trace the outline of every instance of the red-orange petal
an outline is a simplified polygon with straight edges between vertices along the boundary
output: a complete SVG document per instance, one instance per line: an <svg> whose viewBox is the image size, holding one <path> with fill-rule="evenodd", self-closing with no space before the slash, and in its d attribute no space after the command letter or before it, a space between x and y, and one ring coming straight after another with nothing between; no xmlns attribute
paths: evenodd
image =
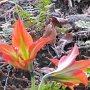
<svg viewBox="0 0 90 90"><path fill-rule="evenodd" d="M88 80L86 74L81 70L74 70L69 73L71 74L77 78L77 79L81 81L81 83L86 84L84 85L88 86Z"/></svg>
<svg viewBox="0 0 90 90"><path fill-rule="evenodd" d="M54 64L57 66L58 66L59 60L58 59L54 59L46 58L49 60Z"/></svg>
<svg viewBox="0 0 90 90"><path fill-rule="evenodd" d="M10 64L14 66L16 68L20 68L24 70L28 70L28 63L20 63L17 59L13 59L15 58L13 57L8 54L3 54L2 57L5 62Z"/></svg>
<svg viewBox="0 0 90 90"><path fill-rule="evenodd" d="M76 61L71 65L68 67L78 67L79 66L78 70L79 69L84 70L90 66L90 60L78 60L80 61Z"/></svg>
<svg viewBox="0 0 90 90"><path fill-rule="evenodd" d="M9 54L14 52L14 51L12 46L4 44L0 44L0 52L2 53L2 57L4 61L15 66L16 65L17 65L15 58L14 59L13 55Z"/></svg>
<svg viewBox="0 0 90 90"><path fill-rule="evenodd" d="M60 60L56 59L48 59L57 66L59 67L57 68L61 70L67 67L72 64L75 60L75 59L77 56L78 54L79 56L79 53L77 45L75 44L73 49L72 47L72 49L68 55L66 57L66 55L62 57L61 58Z"/></svg>
<svg viewBox="0 0 90 90"><path fill-rule="evenodd" d="M80 84L77 82L63 82L63 84L68 86L72 86L76 84Z"/></svg>
<svg viewBox="0 0 90 90"><path fill-rule="evenodd" d="M14 30L12 36L12 45L15 47L20 48L20 43L22 41L20 41L22 37L24 43L27 48L29 48L29 47L33 42L33 40L30 34L28 33L20 19L19 18L15 24Z"/></svg>
<svg viewBox="0 0 90 90"><path fill-rule="evenodd" d="M15 52L14 51L13 49L12 46L5 44L0 43L0 52L3 53L7 53L7 51Z"/></svg>
<svg viewBox="0 0 90 90"><path fill-rule="evenodd" d="M39 39L30 46L29 50L30 58L27 60L23 60L24 62L33 61L36 56L38 51L48 42L52 39L49 38L41 38Z"/></svg>
<svg viewBox="0 0 90 90"><path fill-rule="evenodd" d="M59 69L61 70L67 67L72 64L75 60L75 59L79 54L78 48L76 44L75 44L71 51L70 52L67 56L63 56L60 60L58 66Z"/></svg>

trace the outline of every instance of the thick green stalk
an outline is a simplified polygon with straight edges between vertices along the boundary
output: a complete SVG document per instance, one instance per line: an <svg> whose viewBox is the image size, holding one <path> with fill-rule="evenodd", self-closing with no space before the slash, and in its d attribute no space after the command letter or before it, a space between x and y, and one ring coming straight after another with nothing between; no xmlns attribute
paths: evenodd
<svg viewBox="0 0 90 90"><path fill-rule="evenodd" d="M31 82L32 86L31 84L31 90L35 90L35 77L33 72L30 72L31 78Z"/></svg>
<svg viewBox="0 0 90 90"><path fill-rule="evenodd" d="M29 72L30 70L31 82L31 90L35 90L35 78L33 70L33 63L30 63Z"/></svg>

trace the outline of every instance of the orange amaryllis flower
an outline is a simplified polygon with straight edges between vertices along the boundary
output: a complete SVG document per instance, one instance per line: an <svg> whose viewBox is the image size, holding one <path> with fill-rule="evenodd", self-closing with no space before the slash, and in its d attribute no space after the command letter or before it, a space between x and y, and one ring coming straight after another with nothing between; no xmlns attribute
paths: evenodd
<svg viewBox="0 0 90 90"><path fill-rule="evenodd" d="M11 64L17 68L19 68L27 70L29 66L29 65L28 63L32 61L33 61L36 56L37 52L49 41L51 40L48 38L41 38L34 42L30 34L27 32L20 19L19 18L15 24L14 30L12 36L12 45L8 45L0 43L0 51L2 54L3 59L8 63Z"/></svg>
<svg viewBox="0 0 90 90"><path fill-rule="evenodd" d="M77 45L75 44L74 48L73 48L67 56L63 56L60 60L54 59L48 59L55 64L58 68L52 72L48 73L46 76L50 77L52 80L58 81L65 85L69 85L68 86L81 83L85 84L87 87L88 83L88 80L86 74L85 75L84 71L90 64L90 60L85 60L75 61L75 59L79 53Z"/></svg>

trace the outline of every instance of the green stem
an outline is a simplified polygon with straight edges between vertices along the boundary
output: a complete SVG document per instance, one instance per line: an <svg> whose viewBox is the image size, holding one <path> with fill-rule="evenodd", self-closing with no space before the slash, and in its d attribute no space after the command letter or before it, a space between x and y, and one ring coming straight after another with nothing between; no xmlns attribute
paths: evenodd
<svg viewBox="0 0 90 90"><path fill-rule="evenodd" d="M31 84L31 90L35 90L35 77L33 72L30 72L31 78L31 82L32 86Z"/></svg>
<svg viewBox="0 0 90 90"><path fill-rule="evenodd" d="M33 63L30 63L30 67L29 67L31 79L31 90L35 90L35 78L33 70Z"/></svg>
<svg viewBox="0 0 90 90"><path fill-rule="evenodd" d="M42 90L42 88L44 84L46 77L47 79L48 74L44 75L39 85L38 90Z"/></svg>
<svg viewBox="0 0 90 90"><path fill-rule="evenodd" d="M39 86L38 89L38 90L42 90L42 87L44 83L44 79L41 80L43 81L41 81Z"/></svg>

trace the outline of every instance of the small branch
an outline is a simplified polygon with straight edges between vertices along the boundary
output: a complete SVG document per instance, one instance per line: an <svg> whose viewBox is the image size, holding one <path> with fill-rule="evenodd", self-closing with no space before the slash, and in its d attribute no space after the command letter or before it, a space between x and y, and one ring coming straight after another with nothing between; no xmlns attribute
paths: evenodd
<svg viewBox="0 0 90 90"><path fill-rule="evenodd" d="M12 66L10 65L7 66L8 72L6 80L4 87L4 90L8 89L7 88L7 85L9 77L10 72L12 68Z"/></svg>
<svg viewBox="0 0 90 90"><path fill-rule="evenodd" d="M68 4L71 8L72 6L72 0L68 0Z"/></svg>
<svg viewBox="0 0 90 90"><path fill-rule="evenodd" d="M0 0L0 5L7 2L9 0L2 0L1 2Z"/></svg>

